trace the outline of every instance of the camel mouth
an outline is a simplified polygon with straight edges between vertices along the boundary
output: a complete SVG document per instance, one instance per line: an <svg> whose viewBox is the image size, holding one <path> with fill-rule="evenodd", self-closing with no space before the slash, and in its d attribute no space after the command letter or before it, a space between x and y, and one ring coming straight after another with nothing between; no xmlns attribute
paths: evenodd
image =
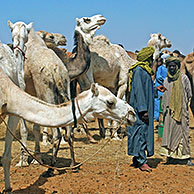
<svg viewBox="0 0 194 194"><path fill-rule="evenodd" d="M168 45L167 43L167 48L169 48L173 45L170 43Z"/></svg>
<svg viewBox="0 0 194 194"><path fill-rule="evenodd" d="M90 28L90 31L93 31L97 29L100 29L100 26L97 24L93 26Z"/></svg>
<svg viewBox="0 0 194 194"><path fill-rule="evenodd" d="M136 116L134 111L129 111L129 113L127 118L127 122L131 127L133 124L136 120Z"/></svg>
<svg viewBox="0 0 194 194"><path fill-rule="evenodd" d="M104 25L106 21L105 17L104 19L101 19L97 21L99 25Z"/></svg>
<svg viewBox="0 0 194 194"><path fill-rule="evenodd" d="M67 45L67 41L60 41L59 40L58 45L62 46L66 46Z"/></svg>
<svg viewBox="0 0 194 194"><path fill-rule="evenodd" d="M127 118L127 126L132 126L134 124L129 120Z"/></svg>
<svg viewBox="0 0 194 194"><path fill-rule="evenodd" d="M91 29L89 30L93 30L91 31L98 29L100 29L100 26L105 24L106 20L107 19L103 18L98 20L97 19L97 24L95 24L89 28Z"/></svg>

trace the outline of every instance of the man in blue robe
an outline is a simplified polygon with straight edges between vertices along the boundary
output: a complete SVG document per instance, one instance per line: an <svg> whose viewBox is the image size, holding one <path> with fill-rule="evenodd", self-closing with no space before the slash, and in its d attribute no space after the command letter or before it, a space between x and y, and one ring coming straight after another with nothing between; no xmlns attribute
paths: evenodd
<svg viewBox="0 0 194 194"><path fill-rule="evenodd" d="M133 165L143 171L151 172L152 170L147 164L147 156L148 156L152 156L154 153L154 128L153 124L154 108L154 99L153 84L151 76L154 74L152 68L154 48L152 47L143 48L138 54L137 57L138 62L129 69L130 76L129 77L129 85L130 99L129 103L134 109L137 115L137 120L134 125L128 128L128 154L133 156ZM146 157L146 150L148 152Z"/></svg>
<svg viewBox="0 0 194 194"><path fill-rule="evenodd" d="M159 86L163 86L164 79L167 77L167 69L165 63L165 61L164 60L168 58L170 56L167 54L163 54L161 57L163 61L162 64L163 62L163 64L158 67L156 73L155 83L154 87L157 88ZM157 90L157 95L158 93L157 97L154 98L154 117L156 121L159 121L159 114L160 104L160 100L163 94L164 93L159 90Z"/></svg>

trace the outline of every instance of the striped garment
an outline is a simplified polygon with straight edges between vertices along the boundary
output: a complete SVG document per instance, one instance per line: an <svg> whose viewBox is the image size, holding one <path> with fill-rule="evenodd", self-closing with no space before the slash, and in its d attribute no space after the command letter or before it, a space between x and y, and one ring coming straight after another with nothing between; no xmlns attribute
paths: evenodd
<svg viewBox="0 0 194 194"><path fill-rule="evenodd" d="M183 95L182 116L182 121L180 122L175 121L171 116L171 112L169 109L169 105L170 95L173 83L172 81L169 81L168 76L164 81L164 85L167 89L168 90L164 92L163 97L162 103L164 119L164 125L162 141L162 147L168 150L169 151L165 153L174 152L176 152L180 146L181 143L182 149L182 155L190 155L189 134L189 114L188 107L189 99L190 99L192 95L191 86L190 82L188 78L185 74L181 74L182 78L183 90ZM182 156L180 156L181 160Z"/></svg>

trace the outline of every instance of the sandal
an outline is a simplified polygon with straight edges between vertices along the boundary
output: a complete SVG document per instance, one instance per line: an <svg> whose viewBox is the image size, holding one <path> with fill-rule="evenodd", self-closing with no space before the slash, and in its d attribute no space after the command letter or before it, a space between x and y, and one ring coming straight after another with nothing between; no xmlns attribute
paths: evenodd
<svg viewBox="0 0 194 194"><path fill-rule="evenodd" d="M146 164L144 164L139 168L141 171L152 172L152 168L147 165L149 164L144 163Z"/></svg>

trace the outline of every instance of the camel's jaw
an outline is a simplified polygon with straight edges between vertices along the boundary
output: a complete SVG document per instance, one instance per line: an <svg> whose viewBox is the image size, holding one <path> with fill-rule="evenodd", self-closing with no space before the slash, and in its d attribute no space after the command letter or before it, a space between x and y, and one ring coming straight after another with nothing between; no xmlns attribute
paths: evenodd
<svg viewBox="0 0 194 194"><path fill-rule="evenodd" d="M58 44L60 46L66 46L67 45L67 41L65 40L63 41L59 41Z"/></svg>
<svg viewBox="0 0 194 194"><path fill-rule="evenodd" d="M134 110L130 110L128 113L127 120L126 118L126 123L124 123L130 126L134 125L133 124L136 120L136 114Z"/></svg>
<svg viewBox="0 0 194 194"><path fill-rule="evenodd" d="M90 31L94 31L95 30L100 29L101 26L105 24L106 20L107 19L102 16L100 16L100 20L99 18L96 22L97 23L91 26L90 27Z"/></svg>
<svg viewBox="0 0 194 194"><path fill-rule="evenodd" d="M172 45L171 40L170 42L169 40L165 42L165 46L166 48L170 48Z"/></svg>

